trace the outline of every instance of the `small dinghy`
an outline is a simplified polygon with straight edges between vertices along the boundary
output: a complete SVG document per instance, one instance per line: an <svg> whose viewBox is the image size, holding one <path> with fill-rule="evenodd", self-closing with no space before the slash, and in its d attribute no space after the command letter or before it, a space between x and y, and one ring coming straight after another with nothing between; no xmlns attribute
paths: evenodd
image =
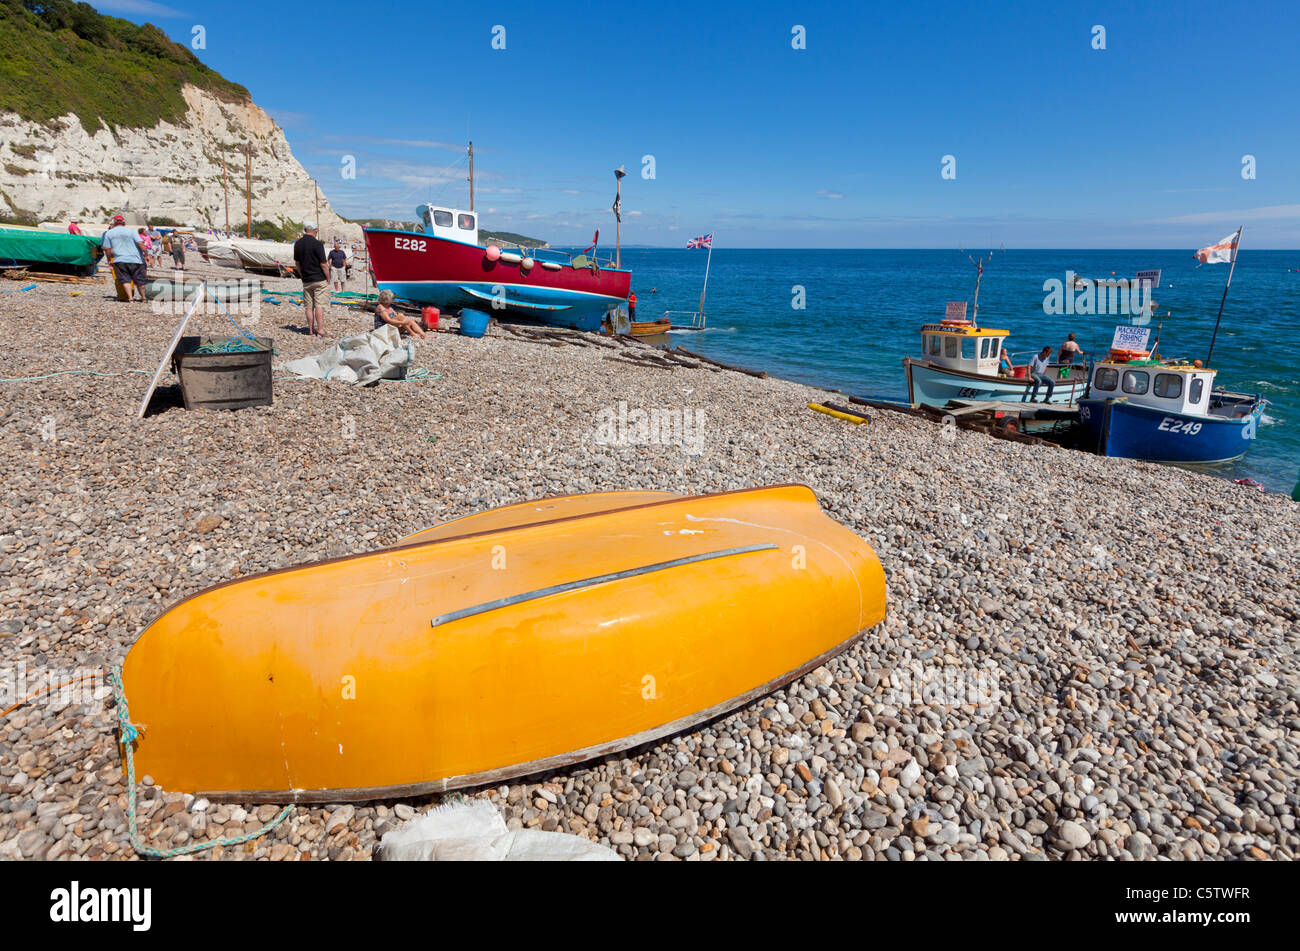
<svg viewBox="0 0 1300 951"><path fill-rule="evenodd" d="M162 788L244 801L342 801L417 795L507 780L627 749L681 731L743 705L821 665L885 616L885 583L880 563L866 542L822 513L811 489L793 484L689 498L650 492L612 492L523 503L456 520L409 537L393 548L275 571L211 587L174 605L144 631L125 659L122 683L139 736L134 742L137 775L150 774Z"/></svg>

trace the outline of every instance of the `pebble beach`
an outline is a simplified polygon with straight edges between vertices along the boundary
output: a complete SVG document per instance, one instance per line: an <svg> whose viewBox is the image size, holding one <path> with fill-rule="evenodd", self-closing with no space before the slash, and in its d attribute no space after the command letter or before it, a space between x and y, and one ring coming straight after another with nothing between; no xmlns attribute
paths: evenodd
<svg viewBox="0 0 1300 951"><path fill-rule="evenodd" d="M369 860L385 831L433 806L462 796L496 803L510 826L569 832L611 847L627 860L842 859L894 860L1295 859L1300 853L1300 657L1300 507L1290 499L1174 468L999 440L880 410L862 427L807 410L825 391L587 336L492 327L482 340L441 332L414 344L418 379L363 388L276 376L273 406L218 413L181 409L168 371L151 416L135 413L179 318L115 299L111 287L1 281L0 298L0 460L4 473L0 519L0 669L73 675L118 664L146 624L182 596L243 575L386 546L435 523L522 500L611 489L661 490L690 495L780 483L807 483L828 514L872 543L888 578L888 616L845 652L788 686L686 734L509 785L414 799L332 806L302 805L264 838L184 856L188 860ZM104 684L93 698L38 697L0 717L0 859L134 859L111 692ZM140 833L162 849L252 832L279 812L279 806L210 802L139 779ZM277 364L322 351L337 338L371 329L370 314L332 305L325 340L306 336L301 307L264 305L251 333L274 338ZM693 439L604 439L596 419L621 407L693 420ZM197 315L186 333L231 335L221 313ZM190 276L241 276L197 266ZM296 289L297 281L264 279L268 287Z"/></svg>

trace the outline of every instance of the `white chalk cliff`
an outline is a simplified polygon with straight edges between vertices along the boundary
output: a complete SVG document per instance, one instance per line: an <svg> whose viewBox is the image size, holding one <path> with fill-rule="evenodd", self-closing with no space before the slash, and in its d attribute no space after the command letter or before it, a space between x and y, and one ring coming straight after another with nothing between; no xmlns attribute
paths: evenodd
<svg viewBox="0 0 1300 951"><path fill-rule="evenodd" d="M162 122L150 129L109 128L102 123L94 134L88 134L77 117L71 114L44 124L28 121L0 107L0 216L62 222L75 215L92 224L107 221L112 214L126 208L145 219L165 218L181 224L223 229L225 222L222 158L224 153L229 185L229 219L233 229L240 230L246 218L244 144L249 145L252 157L252 221L301 222L315 217L317 202L311 178L292 154L282 129L256 104L226 102L188 83L182 91L189 109L181 123ZM322 190L319 200L321 236L360 240L360 226L343 221L331 208Z"/></svg>

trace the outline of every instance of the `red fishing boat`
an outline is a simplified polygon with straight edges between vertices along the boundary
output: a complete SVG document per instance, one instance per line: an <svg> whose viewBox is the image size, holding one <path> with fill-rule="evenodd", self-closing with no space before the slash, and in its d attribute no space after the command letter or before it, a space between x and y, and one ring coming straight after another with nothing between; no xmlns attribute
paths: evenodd
<svg viewBox="0 0 1300 951"><path fill-rule="evenodd" d="M366 245L377 286L401 298L450 310L469 309L528 318L556 326L597 331L606 315L628 299L630 288L630 271L598 264L593 249L576 254L547 249L504 248L494 244L480 245L476 212L420 205L416 213L421 223L416 231L375 228L365 230Z"/></svg>

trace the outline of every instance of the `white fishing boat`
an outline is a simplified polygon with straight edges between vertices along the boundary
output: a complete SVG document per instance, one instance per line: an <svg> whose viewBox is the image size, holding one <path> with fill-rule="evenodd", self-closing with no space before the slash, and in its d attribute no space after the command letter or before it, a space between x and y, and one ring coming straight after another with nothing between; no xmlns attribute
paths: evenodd
<svg viewBox="0 0 1300 951"><path fill-rule="evenodd" d="M925 405L942 408L954 401L1030 402L1034 384L1026 364L1017 365L1009 351L1010 371L999 372L1009 330L975 327L970 321L946 319L939 323L924 324L921 329L922 343L920 358L904 357L903 364L907 381L909 402L914 406ZM1040 384L1038 398L1050 403L1071 404L1084 394L1087 383L1087 368L1081 364L1050 364L1047 372L1055 385L1049 398L1045 385Z"/></svg>
<svg viewBox="0 0 1300 951"><path fill-rule="evenodd" d="M903 359L910 405L944 408L955 401L1033 402L1035 397L1049 403L1072 404L1085 393L1088 369L1080 363L1049 364L1048 374L1054 385L1050 396L1044 384L1038 384L1038 395L1027 363L1015 364L1015 355L1006 351L1007 329L981 328L978 324L978 296L984 263L990 258L972 259L978 268L971 319L966 318L966 301L949 302L943 321L924 324L921 329L922 344L920 358L908 356Z"/></svg>

